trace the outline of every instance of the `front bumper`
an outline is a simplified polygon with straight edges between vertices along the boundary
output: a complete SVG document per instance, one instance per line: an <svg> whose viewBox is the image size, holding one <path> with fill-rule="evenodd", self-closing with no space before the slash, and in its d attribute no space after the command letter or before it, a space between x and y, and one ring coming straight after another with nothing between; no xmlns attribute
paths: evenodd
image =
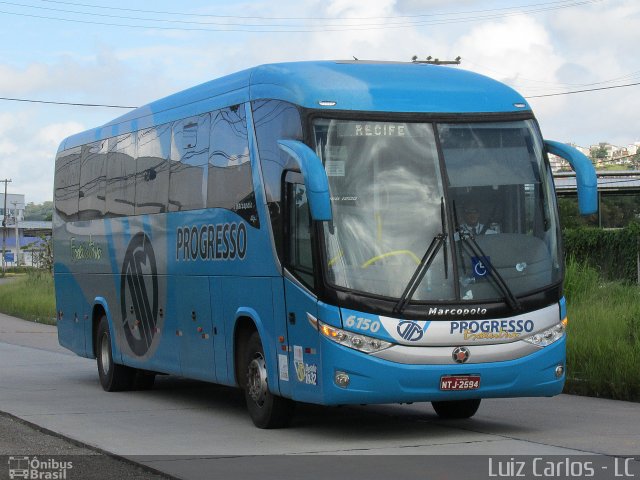
<svg viewBox="0 0 640 480"><path fill-rule="evenodd" d="M514 360L486 363L442 365L425 365L403 364L377 358L337 344L325 338L320 339L322 366L322 403L327 405L393 403L457 400L476 398L491 398L553 396L562 392L566 375L557 378L555 372L557 365L566 366L566 336L562 339L529 355ZM443 391L439 389L441 375L479 374L481 378L480 389L468 391ZM347 388L341 388L334 383L335 371L346 372L351 380Z"/></svg>

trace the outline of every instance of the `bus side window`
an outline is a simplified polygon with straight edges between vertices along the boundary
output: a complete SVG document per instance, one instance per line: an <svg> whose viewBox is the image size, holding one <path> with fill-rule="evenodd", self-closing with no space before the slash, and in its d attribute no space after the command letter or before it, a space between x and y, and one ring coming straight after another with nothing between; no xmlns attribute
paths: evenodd
<svg viewBox="0 0 640 480"><path fill-rule="evenodd" d="M161 213L167 210L169 183L169 160L171 149L172 124L166 124L142 130L137 133L136 186L135 194L136 198L135 214L146 214Z"/></svg>
<svg viewBox="0 0 640 480"><path fill-rule="evenodd" d="M78 211L79 183L81 152L80 146L59 153L56 159L55 170L55 184L54 188L55 192L54 196L56 213L65 221L72 221L77 219Z"/></svg>
<svg viewBox="0 0 640 480"><path fill-rule="evenodd" d="M252 102L253 121L255 130L266 196L274 240L278 256L282 259L284 244L282 236L282 205L281 196L284 192L282 190L282 178L283 170L296 167L293 163L292 157L280 149L277 142L282 139L303 140L302 122L299 108L295 105L278 100L258 100Z"/></svg>
<svg viewBox="0 0 640 480"><path fill-rule="evenodd" d="M106 178L106 165L108 140L103 140L82 146L82 157L80 169L79 210L79 220L90 220L102 217L105 212Z"/></svg>
<svg viewBox="0 0 640 480"><path fill-rule="evenodd" d="M135 163L136 153L136 137L135 133L129 133L108 139L107 169L106 204L106 216L127 216L134 215L135 208L135 195L136 167Z"/></svg>
<svg viewBox="0 0 640 480"><path fill-rule="evenodd" d="M207 208L224 208L235 212L255 227L259 227L259 223L253 186L244 104L224 109L212 113L211 124L209 158L209 172L207 194Z"/></svg>
<svg viewBox="0 0 640 480"><path fill-rule="evenodd" d="M285 232L287 247L287 264L292 272L308 287L313 288L314 282L314 277L311 234L311 221L305 186L297 183L287 183L287 228Z"/></svg>
<svg viewBox="0 0 640 480"><path fill-rule="evenodd" d="M207 163L208 159L210 114L206 114L181 120L173 123L173 133L171 145L171 157L169 189L169 211L179 211L201 209L206 207L206 193L208 169Z"/></svg>

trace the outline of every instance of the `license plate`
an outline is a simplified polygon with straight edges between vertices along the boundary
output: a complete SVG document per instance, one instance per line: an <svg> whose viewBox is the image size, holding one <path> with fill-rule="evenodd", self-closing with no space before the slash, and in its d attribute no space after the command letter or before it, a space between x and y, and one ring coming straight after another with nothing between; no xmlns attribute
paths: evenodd
<svg viewBox="0 0 640 480"><path fill-rule="evenodd" d="M446 376L442 376L440 380L440 390L474 390L479 388L480 384L480 375L450 375Z"/></svg>

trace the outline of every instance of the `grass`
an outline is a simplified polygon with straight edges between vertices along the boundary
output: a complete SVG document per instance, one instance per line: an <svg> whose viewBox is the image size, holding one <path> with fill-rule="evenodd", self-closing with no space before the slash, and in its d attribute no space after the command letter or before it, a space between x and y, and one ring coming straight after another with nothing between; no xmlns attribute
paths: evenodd
<svg viewBox="0 0 640 480"><path fill-rule="evenodd" d="M567 262L566 291L569 321L567 343L567 366L568 376L565 392L584 395L634 401L640 401L640 287L620 282L603 282L595 269L571 259Z"/></svg>
<svg viewBox="0 0 640 480"><path fill-rule="evenodd" d="M54 325L56 315L53 278L49 271L31 270L27 274L17 275L10 281L0 286L0 312L32 321Z"/></svg>

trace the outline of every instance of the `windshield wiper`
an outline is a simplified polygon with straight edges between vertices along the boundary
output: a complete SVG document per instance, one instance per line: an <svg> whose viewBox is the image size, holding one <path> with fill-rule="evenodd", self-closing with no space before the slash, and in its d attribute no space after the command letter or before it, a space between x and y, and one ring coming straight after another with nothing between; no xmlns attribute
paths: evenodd
<svg viewBox="0 0 640 480"><path fill-rule="evenodd" d="M443 233L439 233L434 237L432 241L411 278L397 303L393 308L393 312L399 314L403 311L418 287L431 265L433 261L445 242L446 237Z"/></svg>
<svg viewBox="0 0 640 480"><path fill-rule="evenodd" d="M445 213L444 200L441 196L441 222L442 232L435 236L406 286L400 298L394 307L393 312L398 314L402 313L423 279L441 248L444 246L445 250L444 252L445 256L444 260L445 278L448 278L448 266L446 244L447 235L446 230Z"/></svg>
<svg viewBox="0 0 640 480"><path fill-rule="evenodd" d="M493 267L488 257L476 241L474 236L464 228L458 228L458 234L461 240L464 241L469 248L476 257L485 267L490 277L503 295L506 301L513 310L521 310L521 305L520 303L496 268Z"/></svg>
<svg viewBox="0 0 640 480"><path fill-rule="evenodd" d="M441 197L441 222L442 234L445 238L445 241L443 245L444 249L444 275L445 279L448 279L448 255L446 239L447 235L446 222L446 213L444 201L444 197Z"/></svg>

